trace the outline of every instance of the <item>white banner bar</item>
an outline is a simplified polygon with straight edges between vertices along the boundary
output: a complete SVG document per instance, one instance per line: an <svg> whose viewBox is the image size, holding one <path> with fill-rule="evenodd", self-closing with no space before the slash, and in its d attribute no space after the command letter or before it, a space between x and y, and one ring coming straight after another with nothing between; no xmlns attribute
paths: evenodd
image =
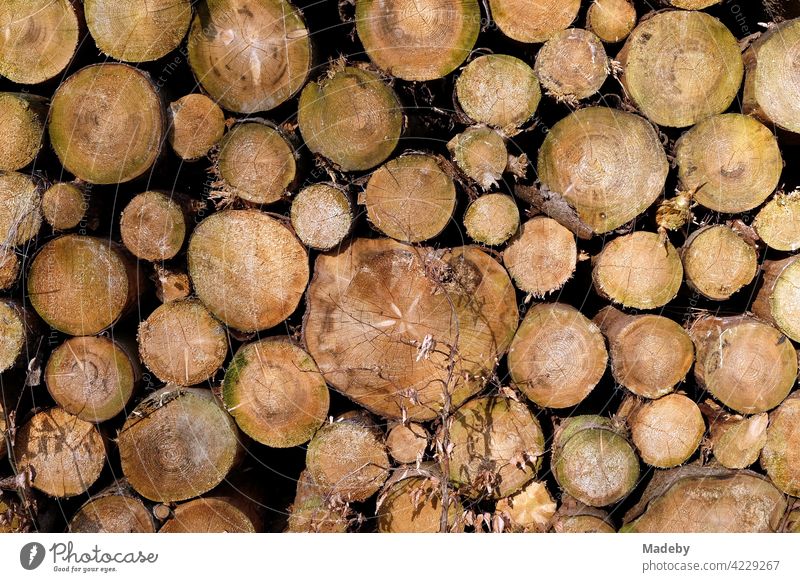
<svg viewBox="0 0 800 582"><path fill-rule="evenodd" d="M800 580L800 535L685 535L583 534L423 535L215 534L123 535L9 534L0 536L0 580L55 580L91 578L113 581L187 580L187 576L223 582L242 582L246 580L379 582L399 580L485 581L504 580L648 580Z"/></svg>

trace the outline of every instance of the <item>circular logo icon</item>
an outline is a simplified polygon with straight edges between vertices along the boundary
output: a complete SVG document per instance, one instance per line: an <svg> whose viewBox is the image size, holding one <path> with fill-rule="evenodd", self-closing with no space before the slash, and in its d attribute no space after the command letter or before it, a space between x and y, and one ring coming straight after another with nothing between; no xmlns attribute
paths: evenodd
<svg viewBox="0 0 800 582"><path fill-rule="evenodd" d="M45 557L46 552L44 546L37 542L30 542L23 546L20 552L20 562L23 568L27 570L33 570L39 567L42 563Z"/></svg>

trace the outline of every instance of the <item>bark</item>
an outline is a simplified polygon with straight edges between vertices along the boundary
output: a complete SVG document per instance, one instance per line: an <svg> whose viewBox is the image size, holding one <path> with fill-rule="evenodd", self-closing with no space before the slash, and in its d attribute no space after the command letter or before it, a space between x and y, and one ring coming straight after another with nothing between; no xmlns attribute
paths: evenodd
<svg viewBox="0 0 800 582"><path fill-rule="evenodd" d="M111 419L123 411L141 380L141 371L139 362L135 355L135 348L121 341L102 336L70 338L54 350L48 361L44 376L48 391L59 406L83 420L96 423Z"/></svg>
<svg viewBox="0 0 800 582"><path fill-rule="evenodd" d="M475 45L481 27L481 15L478 0L359 0L356 4L355 20L357 33L370 60L389 75L411 81L428 81L444 77L463 63Z"/></svg>
<svg viewBox="0 0 800 582"><path fill-rule="evenodd" d="M290 98L303 87L312 65L312 52L310 36L300 10L286 0L203 0L197 7L197 12L192 23L188 41L189 62L195 77L212 99L225 109L238 113L249 114L273 109ZM273 47L264 51L259 47Z"/></svg>
<svg viewBox="0 0 800 582"><path fill-rule="evenodd" d="M15 171L25 167L34 161L42 146L44 126L47 115L47 102L46 98L24 93L0 93L0 171Z"/></svg>
<svg viewBox="0 0 800 582"><path fill-rule="evenodd" d="M0 74L16 83L31 85L41 83L57 76L65 69L72 60L77 49L83 26L83 18L80 4L67 0L8 0L0 5L0 29L5 31L0 42Z"/></svg>
<svg viewBox="0 0 800 582"><path fill-rule="evenodd" d="M85 67L72 75L60 85L53 97L50 111L49 130L50 141L63 166L77 177L87 182L98 184L115 184L129 181L141 176L151 169L159 155L166 126L164 108L156 87L148 74L128 65L116 63L105 63Z"/></svg>
<svg viewBox="0 0 800 582"><path fill-rule="evenodd" d="M283 448L298 446L308 441L322 425L326 418L329 406L329 393L324 379L311 357L287 337L272 337L244 345L237 352L225 373L222 392L224 404L242 431L258 442L272 447Z"/></svg>
<svg viewBox="0 0 800 582"><path fill-rule="evenodd" d="M227 210L213 214L196 226L188 246L188 270L197 296L213 315L232 328L245 332L257 331L273 327L287 318L299 304L309 278L308 253L289 228L281 222L258 210Z"/></svg>
<svg viewBox="0 0 800 582"><path fill-rule="evenodd" d="M168 385L145 398L129 416L119 434L118 442L122 471L132 487L145 498L163 503L186 500L206 493L221 483L241 458L242 450L239 435L234 421L219 405L210 391Z"/></svg>
<svg viewBox="0 0 800 582"><path fill-rule="evenodd" d="M341 249L317 257L314 279L309 287L303 332L305 344L329 384L364 407L382 416L395 419L404 418L421 421L435 419L443 405L446 390L455 407L483 387L511 340L518 321L518 312L512 284L505 271L494 259L476 248L464 247L439 251L423 247L409 247L389 239L359 239Z"/></svg>
<svg viewBox="0 0 800 582"><path fill-rule="evenodd" d="M691 11L665 11L657 14L639 24L631 34L617 57L623 68L621 81L627 94L646 117L658 125L681 128L690 126L710 116L722 113L730 106L741 86L744 68L737 39L719 20L703 12Z"/></svg>
<svg viewBox="0 0 800 582"><path fill-rule="evenodd" d="M545 92L558 101L564 101L572 103L588 98L596 94L604 84L610 71L610 64L601 40L593 33L582 29L572 28L553 35L538 52L534 70Z"/></svg>
<svg viewBox="0 0 800 582"><path fill-rule="evenodd" d="M629 315L611 306L607 306L600 311L593 320L600 328L608 340L613 377L617 382L638 396L654 399L659 398L671 392L684 380L694 361L694 347L688 335L680 325L668 318L657 315Z"/></svg>
<svg viewBox="0 0 800 582"><path fill-rule="evenodd" d="M14 454L18 472L29 468L34 471L32 481L33 487L51 496L61 498L72 497L86 492L98 478L106 462L106 447L99 430L92 424L56 407L35 414L17 431L14 448Z"/></svg>
<svg viewBox="0 0 800 582"><path fill-rule="evenodd" d="M753 245L733 229L722 225L702 227L689 236L680 251L686 282L691 288L707 298L718 301L727 300L735 293L753 281L758 271L758 256Z"/></svg>
<svg viewBox="0 0 800 582"><path fill-rule="evenodd" d="M138 267L116 243L92 237L70 234L51 240L41 248L31 264L27 282L31 304L45 322L58 330L71 335L95 335L112 325L134 305L144 288L144 280Z"/></svg>
<svg viewBox="0 0 800 582"><path fill-rule="evenodd" d="M84 0L84 11L88 29L101 52L117 60L131 62L144 62L157 60L177 48L187 33L192 15L191 0L161 0L155 3L144 0L129 0L122 2L115 0Z"/></svg>
<svg viewBox="0 0 800 582"><path fill-rule="evenodd" d="M520 225L520 214L516 203L513 198L507 195L498 193L482 195L470 204L464 215L464 224L467 235L476 242L492 246L502 245L518 232Z"/></svg>
<svg viewBox="0 0 800 582"><path fill-rule="evenodd" d="M306 145L311 152L323 156L344 171L357 171L370 169L386 161L398 144L404 125L404 118L401 106L393 89L383 81L379 75L367 69L350 66L335 66L317 82L307 84L301 95L298 107L298 120L299 128Z"/></svg>
<svg viewBox="0 0 800 582"><path fill-rule="evenodd" d="M405 154L390 161L373 173L368 182L363 196L368 218L372 225L386 235L402 242L421 242L439 235L451 220L456 202L456 189L452 179L441 167L437 157L425 154Z"/></svg>
<svg viewBox="0 0 800 582"><path fill-rule="evenodd" d="M777 140L770 130L758 121L748 116L731 113L711 117L702 121L688 131L677 141L675 154L682 188L693 193L694 200L712 210L727 213L739 213L748 211L762 204L778 185L784 165Z"/></svg>
<svg viewBox="0 0 800 582"><path fill-rule="evenodd" d="M207 381L220 369L225 360L228 350L228 336L225 328L197 299L183 299L168 302L160 306L139 326L138 337L139 351L142 361L153 374L164 382L190 386Z"/></svg>
<svg viewBox="0 0 800 582"><path fill-rule="evenodd" d="M575 237L568 229L552 219L544 216L537 216L525 222L503 252L503 263L519 289L539 298L562 288L572 276L576 268L578 255Z"/></svg>
<svg viewBox="0 0 800 582"><path fill-rule="evenodd" d="M489 0L492 18L502 32L507 36L514 40L526 43L539 43L544 42L560 31L566 29L577 17L580 7L580 0Z"/></svg>
<svg viewBox="0 0 800 582"><path fill-rule="evenodd" d="M592 276L594 287L599 295L623 306L641 309L654 309L664 306L676 297L682 283L683 269L679 255L668 239L663 240L655 233L640 231L611 240L594 260Z"/></svg>
<svg viewBox="0 0 800 582"><path fill-rule="evenodd" d="M331 183L318 183L305 187L294 197L291 208L291 223L296 234L304 244L310 248L321 250L329 250L341 245L351 230L355 219L352 205L349 195L343 188Z"/></svg>
<svg viewBox="0 0 800 582"><path fill-rule="evenodd" d="M593 0L587 12L587 29L595 33L604 43L617 43L625 40L635 27L637 22L636 8L630 0Z"/></svg>
<svg viewBox="0 0 800 582"><path fill-rule="evenodd" d="M653 127L639 116L603 107L589 107L577 111L555 124L547 136L539 152L538 163L538 175L544 189L564 199L576 212L580 220L598 234L610 232L634 219L651 205L662 194L668 171L668 162L662 145Z"/></svg>
<svg viewBox="0 0 800 582"><path fill-rule="evenodd" d="M543 408L565 408L577 405L584 400L599 382L605 372L608 356L600 329L574 308L560 303L549 304L543 303L534 306L528 311L511 344L507 361L512 382L532 401Z"/></svg>
<svg viewBox="0 0 800 582"><path fill-rule="evenodd" d="M203 158L219 143L225 132L226 126L224 114L219 105L203 94L193 93L180 98L170 104L167 112L169 117L169 127L168 138L173 150L183 161L194 161Z"/></svg>
<svg viewBox="0 0 800 582"><path fill-rule="evenodd" d="M688 330L694 342L697 356L694 370L697 383L726 406L742 414L755 414L767 411L779 405L789 393L796 379L798 363L795 349L785 336L773 327L751 316L741 316L720 318L705 314L696 319Z"/></svg>

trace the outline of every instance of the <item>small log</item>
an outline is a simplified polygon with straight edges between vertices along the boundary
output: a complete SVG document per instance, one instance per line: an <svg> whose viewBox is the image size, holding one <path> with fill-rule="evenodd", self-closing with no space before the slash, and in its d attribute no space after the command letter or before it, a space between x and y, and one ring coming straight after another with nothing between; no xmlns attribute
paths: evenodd
<svg viewBox="0 0 800 582"><path fill-rule="evenodd" d="M181 249L185 239L187 227L184 211L179 203L173 196L154 191L147 191L135 196L123 211L120 221L120 231L123 244L137 258L149 261L163 261L173 258Z"/></svg>
<svg viewBox="0 0 800 582"><path fill-rule="evenodd" d="M671 468L684 463L696 452L705 433L706 427L701 411L697 404L683 394L669 394L658 399L633 404L626 420L631 432L631 439L636 447L642 460L650 466L661 468Z"/></svg>
<svg viewBox="0 0 800 582"><path fill-rule="evenodd" d="M306 460L306 468L312 481L316 483L325 496L334 496L346 502L364 501L376 493L387 479L390 465L383 437L367 415L353 412L319 429L308 445Z"/></svg>
<svg viewBox="0 0 800 582"><path fill-rule="evenodd" d="M111 419L124 410L141 379L141 370L134 351L121 342L107 337L90 337L69 338L53 351L47 363L44 376L48 391L59 406L83 420L96 423Z"/></svg>
<svg viewBox="0 0 800 582"><path fill-rule="evenodd" d="M597 93L605 82L610 71L610 64L601 40L593 33L579 28L571 28L553 35L542 47L537 54L534 70L545 92L556 100L571 103L588 98Z"/></svg>
<svg viewBox="0 0 800 582"><path fill-rule="evenodd" d="M442 170L436 157L422 154L405 154L391 160L371 175L362 198L371 224L387 235L402 242L421 242L439 235L452 218L456 202L456 189L452 178Z"/></svg>
<svg viewBox="0 0 800 582"><path fill-rule="evenodd" d="M513 198L507 195L498 193L482 195L469 205L464 216L464 224L467 235L476 242L492 246L500 246L516 234L520 226L520 216L519 209Z"/></svg>
<svg viewBox="0 0 800 582"><path fill-rule="evenodd" d="M8 290L14 286L18 277L20 269L20 261L15 251L0 245L0 291Z"/></svg>
<svg viewBox="0 0 800 582"><path fill-rule="evenodd" d="M215 187L227 197L235 197L256 204L268 204L280 200L297 180L297 169L294 149L282 132L266 123L249 121L235 125L222 139L214 170L220 177L220 184Z"/></svg>
<svg viewBox="0 0 800 582"><path fill-rule="evenodd" d="M657 471L644 493L639 503L625 514L625 524L620 532L645 533L763 533L777 531L787 508L787 503L780 491L765 478L750 471L735 471L713 466L700 467L690 465L666 471Z"/></svg>
<svg viewBox="0 0 800 582"><path fill-rule="evenodd" d="M555 124L545 139L538 156L538 175L544 189L564 199L576 212L581 221L597 234L610 232L634 219L656 201L663 191L669 167L664 149L653 127L640 116L603 107L588 107L577 111Z"/></svg>
<svg viewBox="0 0 800 582"><path fill-rule="evenodd" d="M124 484L113 486L93 497L80 508L71 519L68 528L68 533L155 533L155 527L152 515L142 501Z"/></svg>
<svg viewBox="0 0 800 582"><path fill-rule="evenodd" d="M537 216L525 222L503 252L503 263L518 288L536 298L540 298L563 287L572 276L576 268L578 255L576 242L573 233L553 219L543 216Z"/></svg>
<svg viewBox="0 0 800 582"><path fill-rule="evenodd" d="M765 204L757 214L752 226L763 242L770 248L781 251L795 251L800 249L800 189L789 193L777 192L774 197Z"/></svg>
<svg viewBox="0 0 800 582"><path fill-rule="evenodd" d="M299 128L306 145L311 152L324 156L344 171L357 171L370 169L384 162L396 148L405 124L402 108L394 90L375 73L365 69L347 66L332 69L317 82L310 83L303 89L298 106L298 120Z"/></svg>
<svg viewBox="0 0 800 582"><path fill-rule="evenodd" d="M449 439L453 449L449 454L449 479L466 497L474 499L485 497L495 499L506 497L518 491L533 478L540 467L545 450L543 433L538 421L524 404L507 398L485 397L471 400L456 411L449 429Z"/></svg>
<svg viewBox="0 0 800 582"><path fill-rule="evenodd" d="M532 481L512 496L504 498L498 501L496 507L496 512L510 521L508 529L513 532L544 532L548 530L557 509L557 505L547 489L545 483Z"/></svg>
<svg viewBox="0 0 800 582"><path fill-rule="evenodd" d="M780 23L766 31L744 52L744 60L747 73L745 81L742 107L744 113L757 117L765 123L792 133L800 133L800 82L793 73L793 67L785 65L792 59L800 38L800 17ZM782 3L788 10L792 3Z"/></svg>
<svg viewBox="0 0 800 582"><path fill-rule="evenodd" d="M27 532L25 515L23 510L11 494L0 491L0 533L18 533Z"/></svg>
<svg viewBox="0 0 800 582"><path fill-rule="evenodd" d="M33 312L27 307L13 299L0 298L0 373L19 365L26 365L35 355L36 346L34 340L40 328L40 323Z"/></svg>
<svg viewBox="0 0 800 582"><path fill-rule="evenodd" d="M785 259L773 261L766 261L762 264L763 274L762 284L754 301L752 307L753 312L758 316L772 323L790 338L796 341L800 341L800 286L800 264L797 260L798 256L791 256Z"/></svg>
<svg viewBox="0 0 800 582"><path fill-rule="evenodd" d="M598 327L570 305L542 303L534 306L528 311L511 344L507 360L512 382L532 401L543 408L565 408L577 405L584 400L599 382L605 371L608 358L604 339Z"/></svg>
<svg viewBox="0 0 800 582"><path fill-rule="evenodd" d="M271 447L284 448L298 446L310 440L325 421L329 406L329 393L324 379L311 357L287 337L272 337L243 345L237 352L225 373L222 393L225 406L236 421L242 431L258 442Z"/></svg>
<svg viewBox="0 0 800 582"><path fill-rule="evenodd" d="M688 10L700 10L722 2L722 0L662 0L663 4L676 8Z"/></svg>
<svg viewBox="0 0 800 582"><path fill-rule="evenodd" d="M620 42L626 39L636 26L637 20L636 8L630 0L593 0L588 10L586 19L587 29L593 32L604 42L612 44Z"/></svg>
<svg viewBox="0 0 800 582"><path fill-rule="evenodd" d="M143 175L152 167L159 155L166 124L163 106L155 85L147 74L133 67L118 63L106 63L87 66L75 73L59 86L52 99L49 123L50 142L63 166L82 181L98 184L115 184L129 181Z"/></svg>
<svg viewBox="0 0 800 582"><path fill-rule="evenodd" d="M191 293L191 284L188 275L182 271L165 267L161 265L155 264L153 278L155 285L155 292L158 299L163 303L188 298Z"/></svg>
<svg viewBox="0 0 800 582"><path fill-rule="evenodd" d="M178 47L186 35L192 16L191 0L161 0L154 5L146 0L127 0L123 3L116 0L84 0L84 11L88 29L101 52L117 60L129 62L147 62L159 59Z"/></svg>
<svg viewBox="0 0 800 582"><path fill-rule="evenodd" d="M727 300L735 293L754 280L758 269L758 257L754 246L732 228L722 225L702 227L689 236L680 251L686 282L691 288L707 298L718 301Z"/></svg>
<svg viewBox="0 0 800 582"><path fill-rule="evenodd" d="M154 375L164 382L190 386L207 381L220 369L225 360L228 350L228 337L226 328L197 299L183 299L168 302L161 305L144 321L139 325L138 336L139 353L143 362Z"/></svg>
<svg viewBox="0 0 800 582"><path fill-rule="evenodd" d="M615 238L605 245L602 251L594 260L592 276L594 287L599 295L624 306L640 309L652 309L664 306L675 298L681 286L683 277L683 267L678 253L667 238L663 242L658 234L641 231Z"/></svg>
<svg viewBox="0 0 800 582"><path fill-rule="evenodd" d="M355 20L357 33L370 60L388 74L409 81L428 81L444 77L463 63L475 45L481 26L481 15L478 0L359 0L356 4Z"/></svg>
<svg viewBox="0 0 800 582"><path fill-rule="evenodd" d="M715 402L709 400L701 405L701 409L709 422L710 442L714 457L721 465L730 469L744 469L755 463L758 459L767 439L767 427L769 418L766 412L747 417L726 412Z"/></svg>
<svg viewBox="0 0 800 582"><path fill-rule="evenodd" d="M204 497L179 504L174 510L170 518L166 520L158 533L256 533L255 526L251 519L239 508L229 500L222 497Z"/></svg>
<svg viewBox="0 0 800 582"><path fill-rule="evenodd" d="M316 261L314 279L309 287L303 331L305 344L329 384L355 402L386 418L424 421L436 418L444 403L445 389L449 394L455 407L482 388L510 343L518 322L518 311L513 285L503 267L487 254L472 246L437 251L423 247L410 247L389 239L357 239L344 248L319 256Z"/></svg>
<svg viewBox="0 0 800 582"><path fill-rule="evenodd" d="M770 413L769 425L766 431L767 439L760 457L761 466L765 469L773 484L786 494L796 497L800 496L800 442L800 392L796 392L791 395L774 411Z"/></svg>
<svg viewBox="0 0 800 582"><path fill-rule="evenodd" d="M616 533L616 529L612 525L608 513L602 510L584 505L568 495L562 495L563 501L553 520L552 531L556 533Z"/></svg>
<svg viewBox="0 0 800 582"><path fill-rule="evenodd" d="M635 487L639 478L639 461L632 446L611 420L598 416L575 416L563 420L556 430L553 447L552 470L557 481L564 491L582 503L592 507L604 507L624 499Z"/></svg>
<svg viewBox="0 0 800 582"><path fill-rule="evenodd" d="M6 434L8 427L6 417L6 413L3 402L3 398L0 398L0 460L4 459L6 455L7 449ZM2 512L0 509L0 515Z"/></svg>
<svg viewBox="0 0 800 582"><path fill-rule="evenodd" d="M257 331L273 327L287 318L298 305L309 279L308 253L289 228L281 222L258 210L227 210L213 214L196 226L188 246L188 269L196 294L213 315L229 326L241 331ZM220 245L219 241L226 241L226 245Z"/></svg>
<svg viewBox="0 0 800 582"><path fill-rule="evenodd" d="M14 448L14 452L17 469L23 471L30 468L34 471L32 482L33 487L53 497L64 498L72 497L86 492L98 478L106 462L106 450L103 438L96 426L69 413L58 406L35 414L17 431Z"/></svg>
<svg viewBox="0 0 800 582"><path fill-rule="evenodd" d="M186 161L194 161L204 157L219 143L225 132L226 125L223 111L214 101L202 94L195 93L184 96L170 104L167 112L170 120L168 136L169 141L176 155Z"/></svg>
<svg viewBox="0 0 800 582"><path fill-rule="evenodd" d="M777 329L751 316L740 316L720 318L708 315L698 317L688 330L695 344L697 356L694 371L698 384L729 408L743 414L755 414L768 411L777 406L787 397L797 378L798 363L797 354L791 342Z"/></svg>
<svg viewBox="0 0 800 582"><path fill-rule="evenodd" d="M608 340L613 377L617 382L638 396L652 399L659 398L673 391L676 385L682 382L691 368L694 358L694 346L686 331L676 322L658 315L629 315L611 306L607 306L598 313L593 320L600 328Z"/></svg>
<svg viewBox="0 0 800 582"><path fill-rule="evenodd" d="M377 512L379 533L440 533L443 509L441 499L441 477L436 471L427 469L403 471L390 478L380 496L380 502ZM458 498L450 492L447 514L448 532L459 533L464 532L464 524L462 518L463 506Z"/></svg>
<svg viewBox="0 0 800 582"><path fill-rule="evenodd" d="M393 426L390 430L387 436L386 443L389 453L393 459L399 463L415 463L422 460L429 446L430 436L424 426L417 423L411 422L407 424L400 423Z"/></svg>
<svg viewBox="0 0 800 582"><path fill-rule="evenodd" d="M204 494L222 482L241 457L242 449L235 423L216 401L210 390L186 388L169 385L151 394L140 403L127 419L118 437L119 454L123 473L133 488L145 498L165 503L185 500Z"/></svg>
<svg viewBox="0 0 800 582"><path fill-rule="evenodd" d="M59 331L72 335L95 335L112 325L131 307L135 304L143 288L144 282L139 269L117 244L102 239L79 235L69 234L50 241L41 248L31 264L27 282L31 304L44 321Z"/></svg>
<svg viewBox="0 0 800 582"><path fill-rule="evenodd" d="M0 75L16 83L32 85L41 83L57 76L70 64L77 49L82 27L80 5L71 0L6 0L0 6L0 30L5 31L0 40Z"/></svg>
<svg viewBox="0 0 800 582"><path fill-rule="evenodd" d="M89 197L80 186L73 182L57 182L44 191L42 195L41 207L44 220L56 231L64 231L78 227L87 216L89 208Z"/></svg>
<svg viewBox="0 0 800 582"><path fill-rule="evenodd" d="M348 195L342 188L332 183L319 183L305 187L293 198L291 209L291 221L293 229L302 242L308 247L319 250L329 250L342 244L352 228L354 220L352 204Z"/></svg>
<svg viewBox="0 0 800 582"><path fill-rule="evenodd" d="M738 41L719 20L703 12L675 10L658 13L642 22L634 29L617 58L624 70L620 79L627 94L646 117L656 124L676 128L688 127L710 116L722 113L731 105L742 83L744 68Z"/></svg>
<svg viewBox="0 0 800 582"><path fill-rule="evenodd" d="M5 249L26 244L38 235L42 222L41 203L41 189L35 180L29 176L14 172L0 172L0 248Z"/></svg>
<svg viewBox="0 0 800 582"><path fill-rule="evenodd" d="M470 62L462 71L456 81L455 91L457 103L467 116L477 123L485 124L499 129L510 135L516 132L518 127L527 122L535 114L541 99L541 88L533 70L527 63L513 56L492 54L479 56Z"/></svg>
<svg viewBox="0 0 800 582"><path fill-rule="evenodd" d="M503 137L491 128L484 126L474 126L455 136L447 145L453 160L460 170L469 178L474 181L484 190L497 188L507 167L509 155Z"/></svg>
<svg viewBox="0 0 800 582"><path fill-rule="evenodd" d="M309 474L308 470L303 470L299 476L294 501L290 507L286 531L297 533L345 533L349 526L349 513L347 505L330 499L312 479Z"/></svg>
<svg viewBox="0 0 800 582"><path fill-rule="evenodd" d="M491 15L495 23L504 34L514 40L526 43L538 43L545 42L555 34L567 28L577 17L580 7L580 0L489 0Z"/></svg>
<svg viewBox="0 0 800 582"><path fill-rule="evenodd" d="M693 199L710 209L726 213L739 213L748 211L762 204L778 185L784 164L776 138L769 129L755 119L735 112L711 117L702 121L685 133L676 143L675 152L682 189L693 193Z"/></svg>
<svg viewBox="0 0 800 582"><path fill-rule="evenodd" d="M37 156L42 146L45 120L47 115L47 100L43 97L21 93L0 93L0 171L16 171L29 165Z"/></svg>
<svg viewBox="0 0 800 582"><path fill-rule="evenodd" d="M228 111L247 114L271 110L287 100L299 91L305 83L312 65L312 52L310 36L301 13L295 6L286 0L206 0L198 6L188 38L189 63L195 77L212 99Z"/></svg>

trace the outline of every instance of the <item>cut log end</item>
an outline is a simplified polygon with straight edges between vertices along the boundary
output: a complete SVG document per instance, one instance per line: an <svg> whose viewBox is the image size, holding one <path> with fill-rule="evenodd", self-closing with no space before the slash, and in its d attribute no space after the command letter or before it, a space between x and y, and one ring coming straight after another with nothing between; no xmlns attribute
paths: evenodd
<svg viewBox="0 0 800 582"><path fill-rule="evenodd" d="M106 461L106 449L99 430L91 423L80 419L60 408L56 407L36 414L20 428L16 436L14 452L18 470L22 471L30 467L35 472L32 483L33 487L51 496L61 498L72 497L83 493L98 479Z"/></svg>
<svg viewBox="0 0 800 582"><path fill-rule="evenodd" d="M796 341L800 340L800 266L795 255L780 261L765 261L762 266L764 273L763 282L752 307L754 313L758 316L773 323L785 334Z"/></svg>
<svg viewBox="0 0 800 582"><path fill-rule="evenodd" d="M734 230L726 226L716 225L700 229L688 237L681 251L681 255L687 284L705 297L719 301L727 300L735 293L748 284L755 278L758 268L758 258L755 248Z"/></svg>
<svg viewBox="0 0 800 582"><path fill-rule="evenodd" d="M662 240L658 234L647 232L636 232L615 239L606 245L601 253L595 260L592 276L595 288L600 295L624 306L640 309L652 309L664 306L677 295L683 280L683 267L678 253L668 239Z"/></svg>
<svg viewBox="0 0 800 582"><path fill-rule="evenodd" d="M561 303L549 304L537 304L529 310L516 334L509 350L508 361L509 372L514 383L528 398L541 407L550 408L565 408L577 405L585 399L601 379L605 371L608 358L604 339L598 327L572 307Z"/></svg>
<svg viewBox="0 0 800 582"><path fill-rule="evenodd" d="M155 529L152 516L148 510L140 500L132 496L117 494L103 495L84 504L71 520L68 529L70 533L155 533Z"/></svg>
<svg viewBox="0 0 800 582"><path fill-rule="evenodd" d="M46 99L32 95L20 93L0 93L0 171L16 171L29 165L34 160L41 149L46 115Z"/></svg>
<svg viewBox="0 0 800 582"><path fill-rule="evenodd" d="M152 278L155 284L155 292L158 299L163 303L188 298L191 293L191 284L188 275L184 272L179 270L167 268L161 265L155 265Z"/></svg>
<svg viewBox="0 0 800 582"><path fill-rule="evenodd" d="M17 280L20 270L20 262L16 253L11 249L0 247L0 290L4 291L13 287Z"/></svg>
<svg viewBox="0 0 800 582"><path fill-rule="evenodd" d="M535 72L544 90L558 101L573 102L590 97L598 92L608 76L610 68L606 52L601 41L594 33L582 29L572 28L558 33L551 37L538 52L535 64Z"/></svg>
<svg viewBox="0 0 800 582"><path fill-rule="evenodd" d="M298 446L308 441L322 425L328 413L329 395L325 381L311 357L287 338L269 338L245 345L238 351L226 372L223 387L223 399L226 407L241 429L256 441L272 447L283 448Z"/></svg>
<svg viewBox="0 0 800 582"><path fill-rule="evenodd" d="M0 172L0 249L7 249L27 243L37 235L41 227L42 222L41 199L41 192L37 183L29 176L14 172Z"/></svg>
<svg viewBox="0 0 800 582"><path fill-rule="evenodd" d="M298 124L306 145L312 152L323 156L345 171L367 170L384 162L396 148L404 126L404 118L401 106L395 93L377 74L367 70L349 66L339 69L333 69L317 83L310 83L303 89L298 106Z"/></svg>
<svg viewBox="0 0 800 582"><path fill-rule="evenodd" d="M496 512L508 518L510 522L510 532L546 532L549 528L558 507L543 482L532 481L512 496L499 500L496 506Z"/></svg>
<svg viewBox="0 0 800 582"><path fill-rule="evenodd" d="M468 236L474 241L491 246L500 246L518 232L520 225L520 213L516 203L513 198L504 194L494 193L481 196L469 205L464 217L464 225Z"/></svg>
<svg viewBox="0 0 800 582"><path fill-rule="evenodd" d="M58 182L49 187L42 195L42 213L46 221L55 231L64 231L78 227L86 216L89 207L88 198L82 189L76 183Z"/></svg>
<svg viewBox="0 0 800 582"><path fill-rule="evenodd" d="M364 196L368 219L375 227L390 237L403 242L421 242L439 235L451 220L456 202L456 189L452 178L440 168L438 160L434 156L418 154L405 154L388 162L369 178Z"/></svg>
<svg viewBox="0 0 800 582"><path fill-rule="evenodd" d="M155 191L147 191L134 197L123 211L120 221L120 231L122 240L126 248L135 256L141 259L151 261L161 261L173 258L182 248L186 234L186 222L182 208L171 196Z"/></svg>
<svg viewBox="0 0 800 582"><path fill-rule="evenodd" d="M171 120L168 138L175 153L182 159L188 161L197 160L207 155L215 145L219 143L225 132L225 119L223 111L214 101L202 94L189 94L170 104L168 112Z"/></svg>
<svg viewBox="0 0 800 582"><path fill-rule="evenodd" d="M541 97L541 89L533 69L520 59L506 55L483 55L471 61L460 74L456 82L456 96L458 103L465 114L475 122L489 125L513 134L517 128L529 120L537 110Z"/></svg>
<svg viewBox="0 0 800 582"><path fill-rule="evenodd" d="M291 208L291 222L296 234L305 245L311 248L321 250L329 250L342 244L345 238L349 234L354 222L353 210L350 199L345 191L333 184L323 183L309 186L300 191L293 200Z"/></svg>
<svg viewBox="0 0 800 582"><path fill-rule="evenodd" d="M631 430L631 438L644 462L654 467L663 468L671 468L684 463L697 451L706 429L702 414L697 404L682 394L669 394L661 398L647 402L636 408L627 421Z"/></svg>
<svg viewBox="0 0 800 582"><path fill-rule="evenodd" d="M587 11L587 28L596 34L604 43L617 43L626 39L636 26L637 16L635 7L630 0L594 0Z"/></svg>
<svg viewBox="0 0 800 582"><path fill-rule="evenodd" d="M224 194L257 204L266 204L278 201L295 181L297 177L297 170L294 149L280 131L265 123L247 122L235 125L222 140L216 165L216 169L223 183L221 189Z"/></svg>
<svg viewBox="0 0 800 582"><path fill-rule="evenodd" d="M529 0L489 0L493 20L504 34L514 40L526 43L538 43L545 42L555 34L567 28L576 18L580 9L580 0L550 0L533 2Z"/></svg>
<svg viewBox="0 0 800 582"><path fill-rule="evenodd" d="M386 2L367 0L356 3L356 30L369 58L380 68L393 76L410 81L427 81L440 78L450 73L465 60L474 46L480 31L481 13L477 0L393 0Z"/></svg>
<svg viewBox="0 0 800 582"><path fill-rule="evenodd" d="M441 486L438 478L413 476L395 482L387 486L381 496L382 501L378 513L378 531L382 533L435 533L440 532L443 509L441 501ZM463 507L458 499L451 494L447 520L448 532L463 532L464 526L459 519L463 511Z"/></svg>
<svg viewBox="0 0 800 582"><path fill-rule="evenodd" d="M121 344L106 337L79 337L71 338L54 350L46 366L44 377L49 392L55 401L65 410L83 420L98 423L112 418L122 411L131 397L140 377L138 361L133 360Z"/></svg>
<svg viewBox="0 0 800 582"><path fill-rule="evenodd" d="M772 481L780 490L787 494L795 497L800 496L800 429L800 393L794 393L781 404L770 416L766 442L761 454L761 463Z"/></svg>
<svg viewBox="0 0 800 582"><path fill-rule="evenodd" d="M722 466L731 469L744 469L752 465L758 460L759 456L767 441L767 428L769 417L765 412L748 417L743 417L739 415L730 415L714 409L709 416L712 449L714 457Z"/></svg>
<svg viewBox="0 0 800 582"><path fill-rule="evenodd" d="M424 426L420 424L411 422L407 424L397 424L390 430L387 436L386 444L390 454L394 460L401 464L418 462L422 459L429 445L430 436Z"/></svg>
<svg viewBox="0 0 800 582"><path fill-rule="evenodd" d="M468 128L462 133L455 136L447 145L455 163L467 177L474 181L484 190L497 187L508 164L508 154L503 137L493 130L487 127L478 126Z"/></svg>
<svg viewBox="0 0 800 582"><path fill-rule="evenodd" d="M800 191L795 191L788 193L778 192L759 212L754 220L753 227L758 235L766 245L773 249L781 251L795 251L800 249Z"/></svg>
<svg viewBox="0 0 800 582"><path fill-rule="evenodd" d="M0 373L13 367L29 361L34 357L34 349L33 340L38 327L37 320L31 311L16 300L1 298L0 303Z"/></svg>
<svg viewBox="0 0 800 582"><path fill-rule="evenodd" d="M550 218L538 215L524 223L519 232L511 241L503 254L503 262L519 289L536 297L542 297L561 288L572 276L576 268L578 255L575 237L567 228Z"/></svg>
<svg viewBox="0 0 800 582"><path fill-rule="evenodd" d="M254 523L242 510L225 498L211 497L206 497L180 504L173 510L172 515L162 526L158 533L252 533L256 531Z"/></svg>

